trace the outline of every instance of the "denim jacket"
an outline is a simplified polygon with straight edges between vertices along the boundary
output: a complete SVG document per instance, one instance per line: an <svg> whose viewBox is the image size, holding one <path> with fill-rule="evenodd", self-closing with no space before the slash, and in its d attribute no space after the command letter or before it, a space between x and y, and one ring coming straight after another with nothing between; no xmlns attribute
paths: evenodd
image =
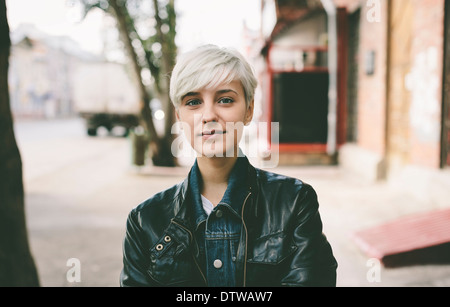
<svg viewBox="0 0 450 307"><path fill-rule="evenodd" d="M196 221L196 229L194 233L199 247L199 254L200 264L204 271L208 286L226 286L231 287L236 285L235 280L235 272L236 268L235 264L237 257L239 240L242 226L241 213L242 205L247 195L250 193L245 184L247 175L248 161L246 157L238 157L231 171L228 182L228 185L222 199L214 208L208 217L203 208L200 196L200 189L202 182L198 166L196 161L189 176L190 183L191 183L189 191L192 197L192 204L194 208L194 217Z"/></svg>

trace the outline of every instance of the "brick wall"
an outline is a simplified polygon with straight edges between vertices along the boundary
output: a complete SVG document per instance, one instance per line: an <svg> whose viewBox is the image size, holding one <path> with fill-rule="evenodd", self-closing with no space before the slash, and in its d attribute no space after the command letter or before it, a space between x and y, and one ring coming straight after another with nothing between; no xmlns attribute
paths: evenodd
<svg viewBox="0 0 450 307"><path fill-rule="evenodd" d="M358 78L358 97L357 116L358 120L357 127L357 145L366 150L371 151L378 155L383 155L385 150L386 80L386 61L387 39L386 35L387 19L387 2L384 0L379 0L379 21L371 20L374 6L368 6L369 0L334 0L335 5L339 7L346 7L348 12L350 13L359 8L361 10L360 39L359 52L357 56L359 69ZM367 75L365 71L365 58L369 52L374 52L375 56L375 68L373 75Z"/></svg>
<svg viewBox="0 0 450 307"><path fill-rule="evenodd" d="M412 0L415 8L413 22L413 38L411 50L412 67L411 76L410 141L410 163L416 165L424 166L434 168L439 168L440 160L440 146L442 99L443 56L444 42L444 0Z"/></svg>
<svg viewBox="0 0 450 307"><path fill-rule="evenodd" d="M380 17L379 22L369 19L372 8L368 0L334 0L337 6L345 6L350 12L360 7L361 14L359 56L357 145L361 148L382 156L388 153L398 165L412 165L439 168L440 158L440 140L442 97L443 39L444 23L444 0L401 0L412 1L412 18L407 27L400 29L400 36L402 31L411 31L404 36L411 35L411 41L403 59L395 55L389 71L386 65L387 61L388 35L388 1L380 0ZM372 50L375 54L375 70L373 75L366 75L365 70L365 56ZM392 77L388 89L387 80L388 74ZM397 72L402 67L407 70L402 74ZM389 99L389 111L387 107L387 95Z"/></svg>
<svg viewBox="0 0 450 307"><path fill-rule="evenodd" d="M359 72L358 111L358 145L367 150L372 151L380 155L384 154L385 144L386 84L386 61L387 39L386 35L387 19L387 5L386 1L381 1L380 14L380 21L376 22L369 20L368 15L370 8L365 5L366 1L362 1L361 9L360 42L359 56L360 66ZM375 56L375 67L373 75L366 74L366 70L365 58L369 52L374 52Z"/></svg>

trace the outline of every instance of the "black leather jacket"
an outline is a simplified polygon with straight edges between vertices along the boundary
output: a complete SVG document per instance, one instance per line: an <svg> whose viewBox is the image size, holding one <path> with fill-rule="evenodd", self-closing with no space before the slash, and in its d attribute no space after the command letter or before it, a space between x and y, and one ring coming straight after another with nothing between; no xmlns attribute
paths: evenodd
<svg viewBox="0 0 450 307"><path fill-rule="evenodd" d="M322 232L322 224L318 209L317 195L311 186L297 179L276 174L256 168L248 163L248 184L249 192L242 206L242 220L243 224L236 262L236 285L241 286L335 286L337 264L330 245ZM127 229L124 241L123 268L120 278L120 286L207 286L205 277L198 260L198 246L193 233L195 224L189 203L188 176L184 181L155 195L132 210L127 218Z"/></svg>

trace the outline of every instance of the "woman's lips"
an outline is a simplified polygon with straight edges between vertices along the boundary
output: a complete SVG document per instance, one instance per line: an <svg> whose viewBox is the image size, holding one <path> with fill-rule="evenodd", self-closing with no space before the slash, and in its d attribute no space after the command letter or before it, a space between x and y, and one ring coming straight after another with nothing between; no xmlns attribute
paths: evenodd
<svg viewBox="0 0 450 307"><path fill-rule="evenodd" d="M208 130L204 131L203 130L201 134L198 134L198 136L202 136L203 139L208 139L216 136L225 134L226 132L227 131L216 130L212 129L214 130Z"/></svg>

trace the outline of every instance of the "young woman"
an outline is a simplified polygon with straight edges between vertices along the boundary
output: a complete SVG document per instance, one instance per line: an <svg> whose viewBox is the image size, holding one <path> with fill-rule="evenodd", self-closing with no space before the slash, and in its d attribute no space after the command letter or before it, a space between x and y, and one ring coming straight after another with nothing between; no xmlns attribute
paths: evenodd
<svg viewBox="0 0 450 307"><path fill-rule="evenodd" d="M254 94L257 82L250 66L240 54L233 50L206 45L181 56L172 72L170 93L178 121L183 124L185 135L198 155L186 179L182 182L153 196L132 210L127 218L127 229L124 241L123 268L120 279L121 286L335 286L337 264L328 241L323 234L316 193L311 186L297 179L269 172L253 167L238 146L244 126L252 120L254 105Z"/></svg>

